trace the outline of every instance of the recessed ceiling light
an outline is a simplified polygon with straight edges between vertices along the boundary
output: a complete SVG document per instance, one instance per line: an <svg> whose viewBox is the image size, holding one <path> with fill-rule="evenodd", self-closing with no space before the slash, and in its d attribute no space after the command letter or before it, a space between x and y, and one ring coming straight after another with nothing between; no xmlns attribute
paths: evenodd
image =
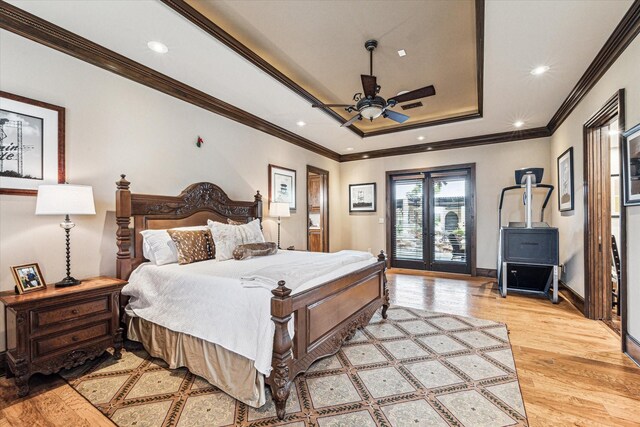
<svg viewBox="0 0 640 427"><path fill-rule="evenodd" d="M398 49L398 54L401 58L402 57L406 56L406 51L403 49L399 50Z"/></svg>
<svg viewBox="0 0 640 427"><path fill-rule="evenodd" d="M302 127L306 125L307 124L303 121L298 121L296 122L297 126Z"/></svg>
<svg viewBox="0 0 640 427"><path fill-rule="evenodd" d="M524 124L524 122L520 120L519 120L515 122L514 121L513 126L517 128L521 128Z"/></svg>
<svg viewBox="0 0 640 427"><path fill-rule="evenodd" d="M147 44L148 48L152 50L157 53L163 54L168 52L168 47L164 44L158 41L149 41Z"/></svg>
<svg viewBox="0 0 640 427"><path fill-rule="evenodd" d="M405 94L409 92L408 90L403 90L399 92L395 95L398 96Z"/></svg>
<svg viewBox="0 0 640 427"><path fill-rule="evenodd" d="M365 159L369 158L369 155L363 155L362 157Z"/></svg>
<svg viewBox="0 0 640 427"><path fill-rule="evenodd" d="M541 65L533 69L530 73L533 75L539 75L543 74L549 70L550 68L550 67L545 65Z"/></svg>
<svg viewBox="0 0 640 427"><path fill-rule="evenodd" d="M417 140L422 141L426 138L423 136L419 136L418 135Z"/></svg>
<svg viewBox="0 0 640 427"><path fill-rule="evenodd" d="M427 147L427 151L431 151L433 148L434 147Z"/></svg>
<svg viewBox="0 0 640 427"><path fill-rule="evenodd" d="M348 147L347 146L346 151L352 151L355 149L352 147Z"/></svg>

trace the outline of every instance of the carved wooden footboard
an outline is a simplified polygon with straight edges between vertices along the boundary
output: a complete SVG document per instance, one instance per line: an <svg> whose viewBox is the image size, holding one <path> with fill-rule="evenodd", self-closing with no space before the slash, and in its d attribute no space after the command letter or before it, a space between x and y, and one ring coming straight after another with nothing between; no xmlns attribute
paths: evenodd
<svg viewBox="0 0 640 427"><path fill-rule="evenodd" d="M377 263L295 295L291 294L284 281L280 281L277 288L272 291L271 315L276 327L275 332L272 363L273 371L267 381L271 388L276 407L278 418L284 419L286 405L292 383L296 376L306 371L314 361L336 353L344 341L352 338L357 329L368 324L375 311L382 307L382 317L386 319L386 312L389 306L389 294L386 286L385 265L385 255L381 251ZM294 339L290 337L287 326L294 314L295 330Z"/></svg>
<svg viewBox="0 0 640 427"><path fill-rule="evenodd" d="M389 301L385 272L385 255L381 252L376 263L323 284L293 295L282 280L272 292L271 315L276 327L273 350L272 373L266 381L271 387L279 418L283 418L292 382L297 375L306 371L314 361L337 352L344 341L351 338L357 329L367 324L377 309L383 307L382 314L385 319ZM206 225L208 219L224 222L228 219L247 222L262 218L262 197L258 191L252 201L232 201L221 188L211 183L198 183L190 186L177 196L132 194L130 190L130 183L123 174L117 183L116 200L117 277L126 280L134 269L146 260L142 253L142 240L139 232L148 229L165 229L185 226ZM295 324L295 333L292 340L286 326L293 316ZM121 305L125 305L127 301L123 299Z"/></svg>

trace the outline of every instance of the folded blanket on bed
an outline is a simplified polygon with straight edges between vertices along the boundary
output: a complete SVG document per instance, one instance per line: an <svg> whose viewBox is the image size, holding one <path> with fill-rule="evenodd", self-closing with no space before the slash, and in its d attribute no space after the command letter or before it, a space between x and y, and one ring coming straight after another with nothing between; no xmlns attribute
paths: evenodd
<svg viewBox="0 0 640 427"><path fill-rule="evenodd" d="M311 279L320 276L327 274L340 267L368 260L374 257L372 254L365 252L348 250L345 250L330 254L320 259L306 260L307 259L300 260L286 264L270 266L253 271L246 274L241 277L242 286L248 288L257 287L269 289L274 289L277 285L279 281L284 280L287 288L294 290Z"/></svg>

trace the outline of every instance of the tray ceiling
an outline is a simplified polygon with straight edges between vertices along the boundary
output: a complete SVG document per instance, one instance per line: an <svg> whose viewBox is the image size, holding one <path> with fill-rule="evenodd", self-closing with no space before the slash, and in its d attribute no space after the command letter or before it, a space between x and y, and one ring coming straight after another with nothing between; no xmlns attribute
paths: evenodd
<svg viewBox="0 0 640 427"><path fill-rule="evenodd" d="M360 74L369 74L369 55L363 45L367 39L376 39L380 43L373 56L374 73L381 88L380 95L387 99L399 93L433 84L436 89L436 96L421 99L423 106L404 111L399 104L394 110L411 116L403 125L384 118L357 121L354 126L366 133L410 126L479 113L478 100L476 26L476 2L472 0L423 2L403 1L367 3L353 1L331 2L188 0L189 4L307 91L325 103L353 103L354 94L362 91ZM346 121L354 115L341 108L333 108ZM407 55L401 58L397 52L403 48Z"/></svg>

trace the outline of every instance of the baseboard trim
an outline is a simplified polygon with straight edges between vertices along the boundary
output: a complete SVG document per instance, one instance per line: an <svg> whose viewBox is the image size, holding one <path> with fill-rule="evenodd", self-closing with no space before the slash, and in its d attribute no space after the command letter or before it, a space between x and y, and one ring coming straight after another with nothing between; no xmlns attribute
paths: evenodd
<svg viewBox="0 0 640 427"><path fill-rule="evenodd" d="M496 269L476 268L476 276L483 277L493 278L497 278L497 271Z"/></svg>
<svg viewBox="0 0 640 427"><path fill-rule="evenodd" d="M626 348L625 354L631 358L639 367L640 365L640 343L633 337L627 333L625 336L625 350Z"/></svg>
<svg viewBox="0 0 640 427"><path fill-rule="evenodd" d="M5 376L6 374L6 366L7 368L6 359L6 351L2 351L1 353L0 351L0 377Z"/></svg>
<svg viewBox="0 0 640 427"><path fill-rule="evenodd" d="M584 298L577 294L574 290L567 286L564 282L560 281L559 284L559 290L560 294L580 312L584 315L585 311L584 310Z"/></svg>

